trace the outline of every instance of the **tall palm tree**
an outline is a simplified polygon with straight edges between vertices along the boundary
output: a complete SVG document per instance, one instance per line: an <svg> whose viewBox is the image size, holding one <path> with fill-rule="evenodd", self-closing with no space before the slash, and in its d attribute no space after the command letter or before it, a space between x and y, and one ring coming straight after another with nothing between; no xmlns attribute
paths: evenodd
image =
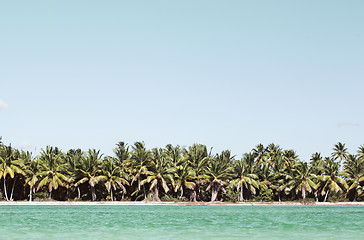
<svg viewBox="0 0 364 240"><path fill-rule="evenodd" d="M82 184L87 182L90 188L91 192L91 200L95 202L97 198L96 194L95 187L99 182L107 180L106 176L103 175L101 165L101 160L102 154L100 154L100 150L96 151L95 149L89 149L87 153L85 158L82 158L82 161L78 170L79 179L80 179L75 185L76 187Z"/></svg>
<svg viewBox="0 0 364 240"><path fill-rule="evenodd" d="M331 192L344 192L347 188L348 190L348 186L345 180L339 177L338 174L339 164L332 159L330 158L325 158L324 167L324 171L323 175L319 176L318 177L319 182L318 186L321 190L321 195L324 196L324 202L326 202L327 198Z"/></svg>
<svg viewBox="0 0 364 240"><path fill-rule="evenodd" d="M256 190L259 189L259 179L257 174L256 173L256 167L254 161L254 154L250 153L246 153L240 161L238 161L234 162L233 166L234 172L234 178L231 182L231 185L237 188L237 191L239 191L238 201L245 201L244 196L244 189L246 189L255 195L256 194Z"/></svg>
<svg viewBox="0 0 364 240"><path fill-rule="evenodd" d="M153 201L160 201L159 194L159 187L163 187L162 188L166 194L169 190L168 183L169 180L173 184L173 176L172 174L174 170L171 166L166 155L162 149L154 148L152 151L152 156L150 168L147 172L147 178L141 181L141 185L145 185L146 183L150 184L149 190L151 191L152 195Z"/></svg>
<svg viewBox="0 0 364 240"><path fill-rule="evenodd" d="M45 150L43 149L41 150L41 154L39 158L40 170L38 174L39 179L39 183L37 187L37 190L44 186L47 186L49 191L49 199L53 198L52 197L52 193L53 189L57 190L59 186L64 186L68 179L65 173L65 164L62 164L61 155L62 154L57 147L53 147L47 146Z"/></svg>
<svg viewBox="0 0 364 240"><path fill-rule="evenodd" d="M224 190L223 186L228 184L227 181L231 178L232 174L232 164L234 156L231 156L230 151L226 150L227 151L224 151L220 154L216 154L216 157L212 159L207 163L206 170L206 174L209 184L205 191L208 191L211 189L212 192L211 195L211 202L217 201L216 200L219 192L222 188Z"/></svg>
<svg viewBox="0 0 364 240"><path fill-rule="evenodd" d="M331 155L334 160L340 159L339 160L339 164L341 164L343 160L347 159L349 153L348 152L346 146L345 148L345 143L338 142L338 143L334 145L333 152Z"/></svg>
<svg viewBox="0 0 364 240"><path fill-rule="evenodd" d="M5 196L7 201L12 201L13 199L13 194L15 183L15 176L16 174L25 175L24 171L23 170L25 166L24 165L23 160L19 158L19 151L12 148L11 145L7 146L3 145L1 145L0 152L0 179L3 178L4 186L4 190ZM8 197L7 184L7 176L9 176L12 180L13 178L13 184L10 198Z"/></svg>
<svg viewBox="0 0 364 240"><path fill-rule="evenodd" d="M128 175L123 171L121 166L116 165L114 160L110 157L108 157L104 159L103 164L103 174L105 177L105 186L109 193L110 193L110 197L111 201L114 201L114 197L113 190L116 191L117 189L121 189L123 196L126 194L127 190L126 191L125 185L129 185L128 180L127 182Z"/></svg>

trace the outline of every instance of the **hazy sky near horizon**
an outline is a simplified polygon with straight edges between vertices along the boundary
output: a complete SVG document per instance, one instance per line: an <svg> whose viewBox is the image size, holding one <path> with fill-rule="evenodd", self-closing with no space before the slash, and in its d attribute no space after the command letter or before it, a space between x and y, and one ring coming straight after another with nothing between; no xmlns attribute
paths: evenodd
<svg viewBox="0 0 364 240"><path fill-rule="evenodd" d="M327 0L317 1L211 1L46 1L1 1L0 7L0 134L6 144L36 152L48 145L57 146L66 151L70 148L96 148L109 155L119 140L131 144L136 141L144 141L147 147L163 147L169 143L187 146L196 143L205 144L216 152L229 149L239 158L259 143L266 145L273 142L285 149L294 149L302 160L309 160L311 154L318 151L327 156L338 141L345 142L353 154L364 141L364 13L364 0L342 1Z"/></svg>

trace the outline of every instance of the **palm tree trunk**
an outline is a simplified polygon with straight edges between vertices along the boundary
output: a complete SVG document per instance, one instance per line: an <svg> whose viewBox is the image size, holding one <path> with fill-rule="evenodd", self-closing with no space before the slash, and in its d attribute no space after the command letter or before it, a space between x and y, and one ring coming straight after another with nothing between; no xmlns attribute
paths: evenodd
<svg viewBox="0 0 364 240"><path fill-rule="evenodd" d="M318 203L317 189L314 193L316 203L317 201Z"/></svg>
<svg viewBox="0 0 364 240"><path fill-rule="evenodd" d="M49 192L49 200L53 199L52 198L52 188Z"/></svg>
<svg viewBox="0 0 364 240"><path fill-rule="evenodd" d="M81 197L81 194L80 189L81 188L77 187L78 195L78 199L82 198Z"/></svg>
<svg viewBox="0 0 364 240"><path fill-rule="evenodd" d="M182 199L183 195L183 187L181 187L181 193L179 199Z"/></svg>
<svg viewBox="0 0 364 240"><path fill-rule="evenodd" d="M32 202L32 187L30 187L29 197L29 201Z"/></svg>
<svg viewBox="0 0 364 240"><path fill-rule="evenodd" d="M192 202L196 202L197 201L196 198L196 192L197 191L193 190L190 196L190 201Z"/></svg>
<svg viewBox="0 0 364 240"><path fill-rule="evenodd" d="M302 190L302 195L304 201L306 197L306 190L304 187Z"/></svg>
<svg viewBox="0 0 364 240"><path fill-rule="evenodd" d="M91 193L92 201L95 201L96 199L96 197L95 188L91 186Z"/></svg>
<svg viewBox="0 0 364 240"><path fill-rule="evenodd" d="M212 202L216 201L219 189L219 186L215 186L217 185L214 183L212 189L211 202Z"/></svg>
<svg viewBox="0 0 364 240"><path fill-rule="evenodd" d="M324 202L326 202L329 192L329 190L328 190L325 195Z"/></svg>
<svg viewBox="0 0 364 240"><path fill-rule="evenodd" d="M153 193L154 191L153 196L153 201L156 201L160 202L158 189L157 185L155 186L154 187Z"/></svg>
<svg viewBox="0 0 364 240"><path fill-rule="evenodd" d="M113 201L113 191L111 187L110 189L110 193L111 201Z"/></svg>
<svg viewBox="0 0 364 240"><path fill-rule="evenodd" d="M4 177L4 190L5 196L7 201L9 201L8 195L7 194L6 181L6 177Z"/></svg>
<svg viewBox="0 0 364 240"><path fill-rule="evenodd" d="M144 201L147 200L146 190L145 189L145 185L143 185L144 199Z"/></svg>
<svg viewBox="0 0 364 240"><path fill-rule="evenodd" d="M13 194L16 180L15 177L13 181L12 191L11 192L10 201L13 201Z"/></svg>
<svg viewBox="0 0 364 240"><path fill-rule="evenodd" d="M244 201L244 198L243 194L244 194L243 190L243 186L241 186L239 197L238 201L241 202L239 201Z"/></svg>

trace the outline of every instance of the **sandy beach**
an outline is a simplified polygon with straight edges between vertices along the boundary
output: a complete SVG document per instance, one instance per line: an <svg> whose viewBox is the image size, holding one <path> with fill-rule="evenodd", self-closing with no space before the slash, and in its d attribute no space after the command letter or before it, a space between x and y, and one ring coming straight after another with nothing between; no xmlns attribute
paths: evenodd
<svg viewBox="0 0 364 240"><path fill-rule="evenodd" d="M364 202L301 202L243 202L237 203L213 202L145 202L123 201L116 201L112 202L110 201L90 202L58 201L34 201L30 202L26 201L0 201L0 206L176 206L211 206L209 205L217 206L221 205L226 206L301 206L305 205L324 206L364 206Z"/></svg>

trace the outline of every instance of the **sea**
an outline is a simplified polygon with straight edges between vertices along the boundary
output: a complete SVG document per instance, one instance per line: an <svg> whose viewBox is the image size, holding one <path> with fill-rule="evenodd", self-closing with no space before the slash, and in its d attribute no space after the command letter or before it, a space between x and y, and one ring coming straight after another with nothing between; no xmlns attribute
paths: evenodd
<svg viewBox="0 0 364 240"><path fill-rule="evenodd" d="M182 239L195 240L219 239L223 240L238 239L277 239L281 240L290 239L322 239L326 240L333 239L347 239L357 240L364 239L364 206L240 206L235 206L0 206L0 239L91 239L164 240L177 240Z"/></svg>

